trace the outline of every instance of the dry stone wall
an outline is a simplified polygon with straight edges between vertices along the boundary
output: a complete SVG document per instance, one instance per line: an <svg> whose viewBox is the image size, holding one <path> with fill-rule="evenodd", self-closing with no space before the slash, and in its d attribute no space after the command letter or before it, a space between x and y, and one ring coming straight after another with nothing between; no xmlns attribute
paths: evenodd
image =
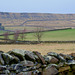
<svg viewBox="0 0 75 75"><path fill-rule="evenodd" d="M67 55L60 53L62 54L58 54L54 52L51 52L47 53L47 55L42 56L41 53L40 53L36 51L31 52L31 51L24 50L15 49L11 51L10 51L6 53L5 53L2 51L0 51L0 75L75 75L75 53L71 53L71 54Z"/></svg>

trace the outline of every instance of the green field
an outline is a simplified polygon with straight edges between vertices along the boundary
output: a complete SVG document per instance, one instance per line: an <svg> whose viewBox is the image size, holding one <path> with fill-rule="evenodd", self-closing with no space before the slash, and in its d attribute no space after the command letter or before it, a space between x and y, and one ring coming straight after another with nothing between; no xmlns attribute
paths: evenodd
<svg viewBox="0 0 75 75"><path fill-rule="evenodd" d="M0 35L5 33L6 32L8 31L0 30Z"/></svg>
<svg viewBox="0 0 75 75"><path fill-rule="evenodd" d="M69 30L64 30L52 31L43 32L42 42L43 41L70 41L75 40L75 29L67 29ZM27 35L27 40L35 40L37 39L33 36L34 34L35 33L31 33Z"/></svg>
<svg viewBox="0 0 75 75"><path fill-rule="evenodd" d="M69 29L67 30L61 30L53 31L49 31L43 32L43 37L42 35L41 41L74 41L75 39L75 29ZM34 33L27 33L26 35L26 39L24 40L33 41L37 41L37 39L38 38L34 37ZM13 39L13 35L12 36L11 34L10 39ZM19 40L22 40L20 38L19 36Z"/></svg>

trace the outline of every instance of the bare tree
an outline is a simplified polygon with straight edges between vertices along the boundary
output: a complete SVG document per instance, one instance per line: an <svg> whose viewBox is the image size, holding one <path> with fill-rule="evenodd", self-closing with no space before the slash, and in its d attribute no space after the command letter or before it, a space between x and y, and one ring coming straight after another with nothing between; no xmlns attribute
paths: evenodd
<svg viewBox="0 0 75 75"><path fill-rule="evenodd" d="M26 29L24 27L24 30L22 30L20 37L22 40L22 41L26 39Z"/></svg>
<svg viewBox="0 0 75 75"><path fill-rule="evenodd" d="M4 35L4 39L6 39L6 43L9 38L9 32L6 32L2 35Z"/></svg>
<svg viewBox="0 0 75 75"><path fill-rule="evenodd" d="M15 42L16 40L17 42L17 40L19 37L19 32L21 31L17 30L14 34L14 38L13 36Z"/></svg>
<svg viewBox="0 0 75 75"><path fill-rule="evenodd" d="M42 27L37 27L35 31L35 34L34 35L37 39L40 44L41 39L43 35L44 28Z"/></svg>

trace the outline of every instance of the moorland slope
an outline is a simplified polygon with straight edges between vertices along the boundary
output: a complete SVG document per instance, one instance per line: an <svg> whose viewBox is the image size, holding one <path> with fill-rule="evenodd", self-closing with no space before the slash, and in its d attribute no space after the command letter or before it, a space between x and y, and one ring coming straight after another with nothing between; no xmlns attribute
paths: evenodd
<svg viewBox="0 0 75 75"><path fill-rule="evenodd" d="M5 25L5 29L8 30L16 30L18 28L19 29L23 29L25 25L27 28L27 30L34 30L34 27L38 26L42 26L46 27L44 28L48 30L53 29L58 29L70 27L75 27L75 14L58 14L44 13L14 13L0 12L0 24L1 22L4 27Z"/></svg>

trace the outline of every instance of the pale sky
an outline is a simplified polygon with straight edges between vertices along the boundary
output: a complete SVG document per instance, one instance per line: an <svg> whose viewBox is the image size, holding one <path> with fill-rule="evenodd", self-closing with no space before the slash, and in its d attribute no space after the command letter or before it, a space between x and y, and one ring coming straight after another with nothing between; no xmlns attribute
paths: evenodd
<svg viewBox="0 0 75 75"><path fill-rule="evenodd" d="M75 0L0 0L0 12L11 12L24 13L61 13L62 14L67 13L71 14L69 13L75 13Z"/></svg>

